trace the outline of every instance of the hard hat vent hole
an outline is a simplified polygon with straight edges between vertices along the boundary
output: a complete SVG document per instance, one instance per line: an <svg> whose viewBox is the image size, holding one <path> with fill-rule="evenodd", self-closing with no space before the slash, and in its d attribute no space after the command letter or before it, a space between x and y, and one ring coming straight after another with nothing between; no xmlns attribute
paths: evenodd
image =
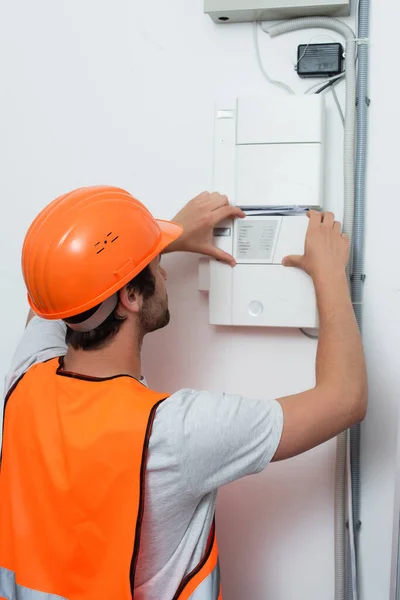
<svg viewBox="0 0 400 600"><path fill-rule="evenodd" d="M118 238L119 237L118 235L111 239L112 240L105 239L103 242L103 246L101 248L97 249L96 254L100 254L101 252L105 250L105 247L110 240L110 243L111 243L115 242ZM96 248L102 244L102 242L98 241L94 246ZM108 238L113 235L113 232L109 232L105 237Z"/></svg>

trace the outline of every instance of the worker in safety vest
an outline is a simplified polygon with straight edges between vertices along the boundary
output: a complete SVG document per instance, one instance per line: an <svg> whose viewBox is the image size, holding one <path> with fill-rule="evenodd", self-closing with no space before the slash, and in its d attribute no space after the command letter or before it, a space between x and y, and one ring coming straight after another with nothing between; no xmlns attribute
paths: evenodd
<svg viewBox="0 0 400 600"><path fill-rule="evenodd" d="M157 221L144 206L124 190L112 187L81 188L55 200L37 216L26 236L21 257L31 311L27 328L15 355L6 384L0 479L0 599L14 600L219 600L221 592L214 514L218 487L241 477L261 472L272 460L282 460L308 450L360 421L365 416L367 387L362 346L350 299L345 271L350 245L332 214L311 212L304 256L285 258L285 266L302 268L313 278L319 307L320 325L315 388L280 400L257 400L185 389L171 394L149 390L142 376L140 353L144 335L168 325L169 318L165 271L159 262L163 252L190 251L213 256L234 266L233 258L212 245L212 228L223 219L244 217L240 209L230 206L225 195L204 193L187 204L172 222Z"/></svg>

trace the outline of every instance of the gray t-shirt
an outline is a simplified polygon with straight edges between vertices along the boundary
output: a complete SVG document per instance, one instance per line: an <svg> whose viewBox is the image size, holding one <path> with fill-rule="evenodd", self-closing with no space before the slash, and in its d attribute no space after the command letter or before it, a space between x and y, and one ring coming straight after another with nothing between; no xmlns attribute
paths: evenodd
<svg viewBox="0 0 400 600"><path fill-rule="evenodd" d="M283 425L283 416L280 404L274 400L254 400L232 395L216 394L188 389L182 389L171 396L158 407L149 444L146 483L145 507L141 549L137 568L135 597L139 600L162 600L172 598L180 582L199 562L204 552L214 513L218 488L239 478L261 472L272 459L280 441ZM59 321L46 321L35 317L29 324L17 349L6 383L6 392L31 365L65 354L67 349L65 342L65 325Z"/></svg>

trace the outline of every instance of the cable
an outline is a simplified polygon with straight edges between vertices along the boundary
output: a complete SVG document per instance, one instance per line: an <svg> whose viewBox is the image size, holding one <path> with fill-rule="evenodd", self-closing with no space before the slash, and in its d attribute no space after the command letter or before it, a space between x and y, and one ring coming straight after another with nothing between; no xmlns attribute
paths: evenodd
<svg viewBox="0 0 400 600"><path fill-rule="evenodd" d="M329 87L331 87L332 94L340 116L343 126L345 125L345 119L344 114L334 87L334 84L342 80L344 76L344 72L330 78L323 83L315 84L306 90L305 95L320 85L323 87L315 93L320 93ZM306 54L308 49L312 42L314 40L318 38L328 38L331 40L335 41L333 37L321 34L317 34L310 38L301 55L294 65L296 70L299 64ZM258 37L256 32L256 50L259 61L260 67L264 74L265 75L259 51ZM262 21L259 26L263 32L268 34L268 31L263 28ZM282 84L279 82L274 82L267 75L267 80L271 83L277 83ZM314 339L313 336L306 336ZM286 83L282 85L286 87ZM308 335L304 332L303 330L304 335Z"/></svg>
<svg viewBox="0 0 400 600"><path fill-rule="evenodd" d="M343 72L342 74L333 77L326 81L322 86L315 94L319 94L326 90L326 89L330 88L331 91L342 122L343 126L345 126L345 117L339 100L334 86L342 80L344 76ZM317 84L311 87L304 93L308 92L321 84Z"/></svg>
<svg viewBox="0 0 400 600"><path fill-rule="evenodd" d="M342 122L343 126L345 125L345 119L343 111L341 106L335 89L334 84L342 79L344 75L342 72L339 76L335 76L322 87L317 93L321 93L325 89L331 86L331 91ZM295 66L296 70L300 62L305 56L310 45L313 40L320 37L327 37L332 40L335 41L331 36L315 35L309 41L305 47L301 55L296 62ZM305 92L306 93L312 89L314 89L313 85L312 87Z"/></svg>
<svg viewBox="0 0 400 600"><path fill-rule="evenodd" d="M344 114L337 95L334 85L332 85L331 90L335 103L338 109L343 126L345 125L345 119Z"/></svg>
<svg viewBox="0 0 400 600"><path fill-rule="evenodd" d="M304 93L307 94L311 91L318 87L318 86L337 81L343 77L343 73L336 75L325 80L326 81L316 83L309 87Z"/></svg>
<svg viewBox="0 0 400 600"><path fill-rule="evenodd" d="M315 94L319 94L325 91L330 88L336 105L338 109L342 123L345 125L345 117L341 106L335 89L335 85L336 85L343 79L344 75L342 73L341 77L323 84L321 88L315 92Z"/></svg>
<svg viewBox="0 0 400 600"><path fill-rule="evenodd" d="M253 34L254 46L256 54L257 61L260 69L263 75L268 82L273 85L277 86L281 88L288 93L292 95L296 95L293 89L285 83L277 80L272 79L268 74L262 62L259 45L258 32L258 27L259 23L254 21L252 25L253 27Z"/></svg>
<svg viewBox="0 0 400 600"><path fill-rule="evenodd" d="M330 87L337 84L341 81L342 81L345 75L343 72L341 79L338 78L336 81L330 81L324 84L323 83L321 84L322 86L319 90L315 92L315 94L319 94L321 93Z"/></svg>
<svg viewBox="0 0 400 600"><path fill-rule="evenodd" d="M313 340L317 340L319 337L318 335L314 335L307 332L305 329L301 328L299 329L302 334L308 338Z"/></svg>

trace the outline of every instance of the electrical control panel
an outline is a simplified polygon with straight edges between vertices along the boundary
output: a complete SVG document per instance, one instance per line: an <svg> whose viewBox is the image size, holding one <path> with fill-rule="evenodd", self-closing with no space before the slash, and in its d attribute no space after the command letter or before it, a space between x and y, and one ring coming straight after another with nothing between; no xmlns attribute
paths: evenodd
<svg viewBox="0 0 400 600"><path fill-rule="evenodd" d="M308 16L348 16L350 13L350 0L290 0L290 2L283 0L204 0L204 10L215 22L220 24L224 23L237 22L270 20L301 17Z"/></svg>
<svg viewBox="0 0 400 600"><path fill-rule="evenodd" d="M308 224L308 217L304 215L294 216L249 216L245 219L225 222L214 231L214 244L233 255L238 263L234 268L216 261L210 261L209 284L209 323L215 325L263 326L315 328L319 324L313 284L311 278L300 270L282 266L282 259L289 254L303 254L305 236Z"/></svg>
<svg viewBox="0 0 400 600"><path fill-rule="evenodd" d="M247 218L220 223L214 230L214 244L235 257L237 265L233 268L218 261L201 261L199 272L199 288L209 293L209 322L214 325L261 326L314 328L319 326L315 294L312 279L300 270L282 266L284 256L303 253L308 220L306 213L311 207L321 211L323 204L324 123L325 106L323 95L269 98L265 97L239 98L233 105L217 108L215 118L214 189L229 196L230 202L243 208Z"/></svg>
<svg viewBox="0 0 400 600"><path fill-rule="evenodd" d="M214 190L227 194L231 202L240 207L264 206L302 206L318 208L322 206L324 147L324 133L325 105L323 95L289 96L273 97L241 97L231 106L224 106L216 109L214 148Z"/></svg>

